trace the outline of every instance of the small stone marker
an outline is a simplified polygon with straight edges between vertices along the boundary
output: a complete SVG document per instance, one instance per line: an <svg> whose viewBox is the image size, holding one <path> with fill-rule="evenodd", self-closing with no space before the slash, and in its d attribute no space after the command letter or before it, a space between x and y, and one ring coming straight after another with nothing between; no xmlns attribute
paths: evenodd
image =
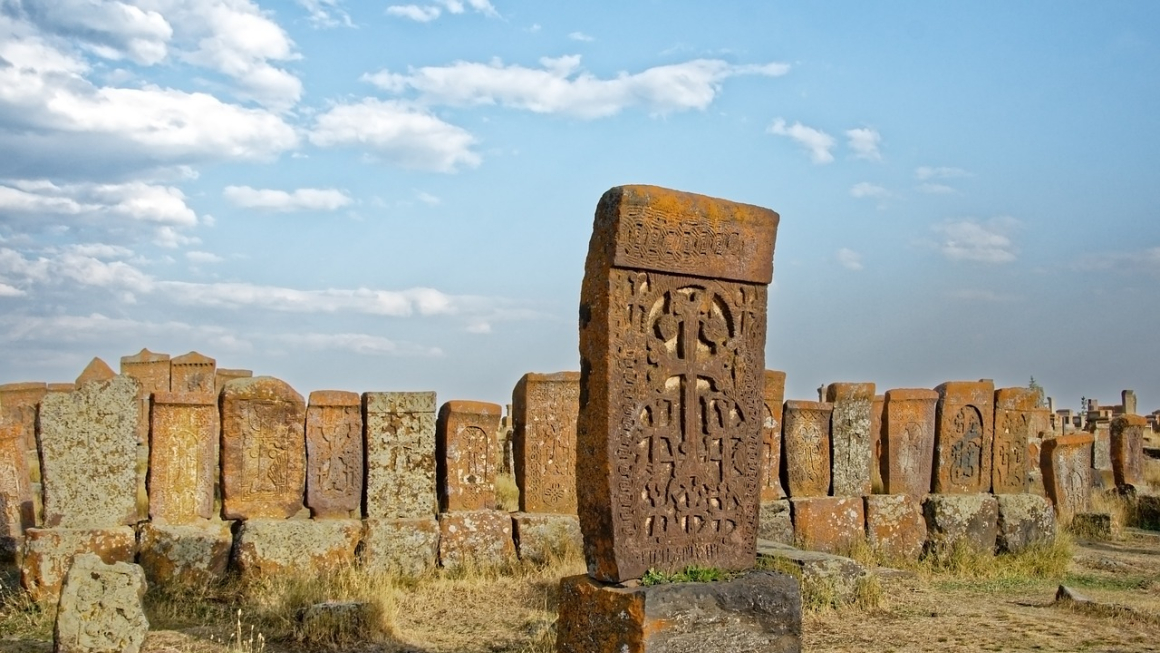
<svg viewBox="0 0 1160 653"><path fill-rule="evenodd" d="M525 374L513 389L513 436L516 482L520 489L519 510L531 513L575 514L577 509L575 467L576 429L579 407L579 372L562 372L554 374Z"/></svg>
<svg viewBox="0 0 1160 653"><path fill-rule="evenodd" d="M995 422L992 471L992 491L996 494L1016 494L1028 492L1029 484L1029 466L1027 457L1030 440L1033 436L1032 430L1035 414L1040 398L1039 392L1024 387L1000 388L995 391Z"/></svg>
<svg viewBox="0 0 1160 653"><path fill-rule="evenodd" d="M310 394L306 418L307 480L306 502L315 518L340 518L359 517L364 483L363 426L360 395L353 392L331 391L315 391Z"/></svg>
<svg viewBox="0 0 1160 653"><path fill-rule="evenodd" d="M831 431L832 470L831 493L835 496L865 496L872 492L871 471L873 437L871 433L872 411L875 388L874 383L835 383L827 385L826 402L832 404Z"/></svg>
<svg viewBox="0 0 1160 653"><path fill-rule="evenodd" d="M223 390L221 398L222 424L222 443L221 447L223 510L226 519L289 518L302 509L305 481L305 438L304 433L305 403L301 395L283 381L272 377L256 377L230 382Z"/></svg>
<svg viewBox="0 0 1160 653"><path fill-rule="evenodd" d="M216 360L195 352L190 352L184 355L178 356L171 360L171 377L170 390L174 392L201 392L211 394L215 393L215 376Z"/></svg>
<svg viewBox="0 0 1160 653"><path fill-rule="evenodd" d="M925 389L893 389L886 392L884 401L883 484L885 492L892 495L903 494L919 499L931 491L931 484L935 443L936 408L939 396L936 391Z"/></svg>
<svg viewBox="0 0 1160 653"><path fill-rule="evenodd" d="M233 540L229 522L208 522L196 525L163 525L148 521L140 527L138 560L151 584L185 588L202 588L210 583L223 580L226 576Z"/></svg>
<svg viewBox="0 0 1160 653"><path fill-rule="evenodd" d="M141 386L143 392L147 393L164 392L169 392L171 386L170 363L170 355L162 353L155 353L144 348L135 355L120 357L120 370L122 374L135 378Z"/></svg>
<svg viewBox="0 0 1160 653"><path fill-rule="evenodd" d="M217 469L219 438L219 424L218 407L214 397L204 393L185 393L157 392L152 395L152 421L148 485L149 493L149 517L158 524L178 524L195 522L213 517L214 485Z"/></svg>
<svg viewBox="0 0 1160 653"><path fill-rule="evenodd" d="M1093 434L1093 443L1091 467L1097 471L1112 472L1113 468L1111 456L1110 431L1110 422L1106 420L1088 422L1088 430ZM1113 475L1109 474L1109 478Z"/></svg>
<svg viewBox="0 0 1160 653"><path fill-rule="evenodd" d="M760 488L762 502L778 501L786 496L780 477L782 449L782 432L784 393L786 373L781 371L765 370L764 375L763 398L764 418L762 428L763 454L762 461L762 480Z"/></svg>
<svg viewBox="0 0 1160 653"><path fill-rule="evenodd" d="M437 485L441 512L484 510L494 509L496 505L495 481L496 463L492 455L494 438L498 429L502 409L498 404L470 401L448 401L439 410L436 433Z"/></svg>
<svg viewBox="0 0 1160 653"><path fill-rule="evenodd" d="M397 519L432 518L438 509L436 490L436 423L435 412L436 396L434 392L368 392L363 395L366 423L366 498L365 513L368 518Z"/></svg>
<svg viewBox="0 0 1160 653"><path fill-rule="evenodd" d="M139 420L138 383L128 376L116 376L107 381L87 383L74 392L48 393L41 400L39 418L45 524L50 527L83 528L105 528L135 523L137 519L136 493L137 485L137 428Z"/></svg>
<svg viewBox="0 0 1160 653"><path fill-rule="evenodd" d="M1145 483L1144 470L1144 454L1143 450L1144 430L1147 426L1147 421L1144 417L1133 414L1119 415L1112 420L1110 427L1110 440L1112 465L1116 486L1140 486Z"/></svg>
<svg viewBox="0 0 1160 653"><path fill-rule="evenodd" d="M396 575L417 576L434 567L438 559L440 527L435 515L410 519L368 519L364 521L363 540L358 550L361 567L371 573L392 573Z"/></svg>
<svg viewBox="0 0 1160 653"><path fill-rule="evenodd" d="M145 575L139 566L124 562L105 564L97 555L85 553L74 558L61 593L54 630L55 653L138 653L150 628L141 603L146 590Z"/></svg>
<svg viewBox="0 0 1160 653"><path fill-rule="evenodd" d="M832 405L820 402L789 400L784 404L784 425L783 429L785 465L787 473L788 494L792 498L828 496L831 483L831 455L830 432Z"/></svg>
<svg viewBox="0 0 1160 653"><path fill-rule="evenodd" d="M227 382L237 379L248 378L253 378L253 373L251 370L241 369L216 368L214 373L215 381L215 395L219 395Z"/></svg>
<svg viewBox="0 0 1160 653"><path fill-rule="evenodd" d="M995 496L998 502L997 547L1000 552L1017 553L1034 545L1052 541L1055 536L1055 515L1050 502L1044 497L1032 494L1001 494Z"/></svg>
<svg viewBox="0 0 1160 653"><path fill-rule="evenodd" d="M936 387L940 397L937 410L936 427L935 468L932 488L934 492L944 494L970 494L990 491L994 419L994 387L991 381L973 382L948 382Z"/></svg>
<svg viewBox="0 0 1160 653"><path fill-rule="evenodd" d="M111 379L117 374L103 360L98 357L94 357L78 377L75 382L77 387L93 382L103 382Z"/></svg>
<svg viewBox="0 0 1160 653"><path fill-rule="evenodd" d="M1091 456L1093 437L1091 433L1078 433L1045 440L1043 445L1044 469L1044 483L1048 497L1053 501L1058 521L1065 526L1070 523L1073 515L1090 511L1091 465Z"/></svg>

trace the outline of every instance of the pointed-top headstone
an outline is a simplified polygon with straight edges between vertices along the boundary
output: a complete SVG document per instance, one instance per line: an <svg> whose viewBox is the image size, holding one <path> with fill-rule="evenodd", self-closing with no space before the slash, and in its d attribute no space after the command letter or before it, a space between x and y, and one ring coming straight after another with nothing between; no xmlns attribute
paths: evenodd
<svg viewBox="0 0 1160 653"><path fill-rule="evenodd" d="M197 392L214 393L216 389L215 380L216 360L194 351L174 358L170 362L171 376L169 389L173 392Z"/></svg>
<svg viewBox="0 0 1160 653"><path fill-rule="evenodd" d="M103 382L112 378L117 375L103 360L98 357L94 357L91 361L77 378L75 382L78 387L91 382Z"/></svg>
<svg viewBox="0 0 1160 653"><path fill-rule="evenodd" d="M121 373L132 377L138 380L144 393L165 392L170 391L170 355L162 353L155 353L143 348L140 352L134 355L121 357L120 362Z"/></svg>

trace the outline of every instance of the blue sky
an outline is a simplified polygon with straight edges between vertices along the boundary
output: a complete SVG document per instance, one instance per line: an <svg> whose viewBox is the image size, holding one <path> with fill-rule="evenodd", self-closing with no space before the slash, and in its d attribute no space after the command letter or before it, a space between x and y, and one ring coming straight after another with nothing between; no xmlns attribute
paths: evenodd
<svg viewBox="0 0 1160 653"><path fill-rule="evenodd" d="M1119 389L1134 387L1146 412L1160 407L1160 4L1152 2L789 3L419 1L415 4L321 0L258 3L245 0L0 0L0 382L72 380L94 354L111 363L144 347L176 355L193 350L309 390L436 390L440 397L505 402L522 373L578 369L576 310L593 209L605 189L627 183L655 184L765 206L781 213L770 307L767 367L786 370L789 398L811 398L818 384L874 380L880 388L931 387L945 380L993 378L999 386L1026 384L1032 374L1063 407L1077 408L1081 394L1117 404Z"/></svg>

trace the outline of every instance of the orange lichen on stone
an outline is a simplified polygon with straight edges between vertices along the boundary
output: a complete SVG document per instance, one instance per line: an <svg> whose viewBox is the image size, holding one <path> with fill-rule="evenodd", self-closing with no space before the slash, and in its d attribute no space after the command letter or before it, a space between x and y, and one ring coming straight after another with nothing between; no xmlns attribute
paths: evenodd
<svg viewBox="0 0 1160 653"><path fill-rule="evenodd" d="M577 511L575 465L577 420L579 411L579 372L561 372L554 374L525 374L513 389L512 404L515 475L520 492L519 505L523 512L574 515Z"/></svg>
<svg viewBox="0 0 1160 653"><path fill-rule="evenodd" d="M1112 465L1116 486L1138 486L1144 483L1144 454L1143 450L1144 432L1148 425L1146 418L1132 414L1124 414L1113 419L1110 426L1110 444Z"/></svg>
<svg viewBox="0 0 1160 653"><path fill-rule="evenodd" d="M112 378L117 375L103 360L98 357L94 357L77 378L75 383L78 387L91 382L103 382Z"/></svg>
<svg viewBox="0 0 1160 653"><path fill-rule="evenodd" d="M315 518L359 518L364 484L363 420L360 395L354 392L332 391L315 391L310 394L305 427L307 462L306 502Z"/></svg>
<svg viewBox="0 0 1160 653"><path fill-rule="evenodd" d="M937 405L933 486L933 492L947 494L970 494L990 491L994 426L994 387L991 381L973 382L949 382L936 387L940 397Z"/></svg>
<svg viewBox="0 0 1160 653"><path fill-rule="evenodd" d="M439 410L436 432L436 451L439 500L441 511L476 510L493 509L496 505L495 480L497 461L491 456L503 409L497 404L473 401L448 401Z"/></svg>
<svg viewBox="0 0 1160 653"><path fill-rule="evenodd" d="M785 497L785 492L780 477L782 450L782 430L784 393L786 373L781 371L765 370L763 390L763 414L762 435L763 449L761 479L761 502L776 501Z"/></svg>
<svg viewBox="0 0 1160 653"><path fill-rule="evenodd" d="M881 466L884 491L888 494L905 494L919 499L930 491L935 441L936 407L939 395L936 391L927 389L891 389L885 394L884 405L882 460Z"/></svg>
<svg viewBox="0 0 1160 653"><path fill-rule="evenodd" d="M1092 445L1095 437L1089 433L1063 435L1043 442L1044 476L1044 483L1047 495L1054 503L1056 514L1061 524L1067 525L1076 513L1087 512L1090 507Z"/></svg>
<svg viewBox="0 0 1160 653"><path fill-rule="evenodd" d="M1033 431L1033 424L1040 397L1039 392L1023 387L997 389L995 393L994 436L992 462L992 491L996 494L1016 494L1028 492L1029 484L1027 450L1029 441L1039 433Z"/></svg>
<svg viewBox="0 0 1160 653"><path fill-rule="evenodd" d="M212 394L216 391L215 373L216 365L215 359L203 355L196 352L190 352L184 355L178 356L170 360L171 370L170 390L174 392L201 392Z"/></svg>
<svg viewBox="0 0 1160 653"><path fill-rule="evenodd" d="M150 518L157 523L181 524L210 519L213 515L214 486L217 468L220 423L217 403L212 395L201 393L181 393L157 392L152 395L152 421L148 485Z"/></svg>
<svg viewBox="0 0 1160 653"><path fill-rule="evenodd" d="M830 426L832 407L830 403L790 400L784 404L783 451L787 483L787 492L791 498L812 497L825 497L829 492L831 481L831 453Z"/></svg>
<svg viewBox="0 0 1160 653"><path fill-rule="evenodd" d="M230 382L223 390L221 397L221 422L222 436L221 453L223 512L227 519L276 518L289 518L302 509L305 486L305 403L301 395L283 381L272 377L257 377Z"/></svg>
<svg viewBox="0 0 1160 653"><path fill-rule="evenodd" d="M864 537L866 523L862 497L810 497L790 499L795 538L798 545L807 549L834 553L848 549L856 542Z"/></svg>

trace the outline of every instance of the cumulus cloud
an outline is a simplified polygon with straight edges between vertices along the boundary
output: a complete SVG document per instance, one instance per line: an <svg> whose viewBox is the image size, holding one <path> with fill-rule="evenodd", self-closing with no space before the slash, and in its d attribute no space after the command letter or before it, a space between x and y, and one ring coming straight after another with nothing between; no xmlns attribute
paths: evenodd
<svg viewBox="0 0 1160 653"><path fill-rule="evenodd" d="M358 333L306 333L302 334L287 334L276 336L275 340L297 347L314 350L334 350L347 351L363 355L441 356L443 352L439 347L431 347L396 341L382 337Z"/></svg>
<svg viewBox="0 0 1160 653"><path fill-rule="evenodd" d="M173 28L160 12L119 1L92 2L87 0L53 0L25 1L15 0L4 9L25 17L42 29L72 40L85 49L103 58L114 60L127 59L142 65L150 65L162 62L169 52L169 43L173 36Z"/></svg>
<svg viewBox="0 0 1160 653"><path fill-rule="evenodd" d="M790 138L806 149L810 154L812 161L817 164L824 164L831 163L834 159L831 151L835 144L834 138L825 132L803 125L799 122L795 122L792 126L787 126L785 119L777 118L766 131L769 133Z"/></svg>
<svg viewBox="0 0 1160 653"><path fill-rule="evenodd" d="M224 258L210 252L200 251L193 250L185 253L186 258L193 263L202 264L223 262Z"/></svg>
<svg viewBox="0 0 1160 653"><path fill-rule="evenodd" d="M25 296L25 292L17 288L4 283L0 283L0 297L14 297Z"/></svg>
<svg viewBox="0 0 1160 653"><path fill-rule="evenodd" d="M638 107L656 115L692 109L705 109L715 98L724 80L741 75L781 76L790 70L787 64L734 65L724 61L703 59L650 68L636 74L622 73L613 78L602 79L582 70L580 54L554 58L541 58L539 68L503 64L499 59L486 63L458 61L448 66L412 69L405 74L384 70L362 78L390 93L415 92L422 103L458 106L494 105L548 114L560 114L583 119L594 119L614 115L627 108Z"/></svg>
<svg viewBox="0 0 1160 653"><path fill-rule="evenodd" d="M346 193L335 189L302 188L291 192L269 189L257 189L247 186L227 186L222 193L226 199L240 207L274 212L313 211L333 211L350 204L352 200Z"/></svg>
<svg viewBox="0 0 1160 653"><path fill-rule="evenodd" d="M856 128L845 131L848 141L848 145L853 152L856 158L872 161L880 161L882 157L878 147L881 140L880 133L871 128Z"/></svg>
<svg viewBox="0 0 1160 653"><path fill-rule="evenodd" d="M389 6L385 12L389 15L405 18L419 22L429 22L438 18L442 12L440 8L435 6L422 6L413 5L399 5Z"/></svg>
<svg viewBox="0 0 1160 653"><path fill-rule="evenodd" d="M439 18L445 9L449 14L464 14L467 6L475 12L494 17L498 16L498 13L488 0L442 0L436 4L417 5L413 4L389 6L385 12L389 15L424 23L433 21Z"/></svg>
<svg viewBox="0 0 1160 653"><path fill-rule="evenodd" d="M454 172L462 166L475 167L481 162L480 156L471 149L476 142L475 137L462 128L446 123L422 108L398 101L382 101L369 98L353 104L338 104L318 116L309 137L312 143L321 147L360 147L387 161L403 167L444 172Z"/></svg>
<svg viewBox="0 0 1160 653"><path fill-rule="evenodd" d="M848 248L840 248L836 254L836 258L839 264L848 269L854 271L859 271L863 269L862 259L860 254Z"/></svg>
<svg viewBox="0 0 1160 653"><path fill-rule="evenodd" d="M594 37L591 36L579 31L574 31L576 32L571 32L568 36L568 38L575 41L584 42L591 42L595 40Z"/></svg>
<svg viewBox="0 0 1160 653"><path fill-rule="evenodd" d="M1017 220L1009 217L1000 217L985 221L979 221L974 219L948 220L933 227L940 238L938 248L945 257L951 260L971 261L985 263L1006 263L1016 260L1018 251L1009 235L1019 224Z"/></svg>
<svg viewBox="0 0 1160 653"><path fill-rule="evenodd" d="M308 13L310 22L315 28L332 28L341 26L355 27L349 15L341 6L341 0L296 0Z"/></svg>
<svg viewBox="0 0 1160 653"><path fill-rule="evenodd" d="M867 182L860 182L851 187L850 192L851 196L857 198L863 198L884 199L890 197L889 191L883 187Z"/></svg>

